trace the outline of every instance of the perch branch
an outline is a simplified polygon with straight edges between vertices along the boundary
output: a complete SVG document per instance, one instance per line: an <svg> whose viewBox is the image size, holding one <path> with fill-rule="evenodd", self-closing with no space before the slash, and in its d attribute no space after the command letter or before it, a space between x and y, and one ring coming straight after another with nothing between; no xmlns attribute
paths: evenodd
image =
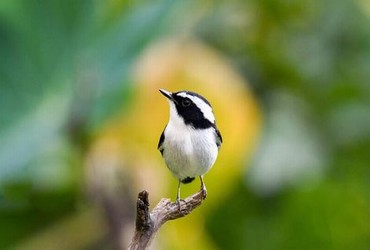
<svg viewBox="0 0 370 250"><path fill-rule="evenodd" d="M179 204L175 202L171 202L170 199L163 198L155 207L150 213L149 210L149 193L145 190L139 193L137 201L137 209L136 226L135 233L132 239L131 243L129 247L130 250L139 250L146 249L150 244L156 233L163 224L168 221L177 219L183 217L192 212L195 208L199 206L206 197L206 192L202 190L188 197L183 200Z"/></svg>

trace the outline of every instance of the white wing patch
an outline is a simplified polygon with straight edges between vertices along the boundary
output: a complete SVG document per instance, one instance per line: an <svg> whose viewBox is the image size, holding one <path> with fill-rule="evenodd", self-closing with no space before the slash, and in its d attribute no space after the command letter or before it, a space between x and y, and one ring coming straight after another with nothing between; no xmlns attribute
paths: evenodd
<svg viewBox="0 0 370 250"><path fill-rule="evenodd" d="M181 92L176 95L188 98L193 101L196 105L201 111L206 119L207 119L212 123L216 122L215 121L215 118L211 107L205 102L200 98L196 96L190 95L185 92Z"/></svg>

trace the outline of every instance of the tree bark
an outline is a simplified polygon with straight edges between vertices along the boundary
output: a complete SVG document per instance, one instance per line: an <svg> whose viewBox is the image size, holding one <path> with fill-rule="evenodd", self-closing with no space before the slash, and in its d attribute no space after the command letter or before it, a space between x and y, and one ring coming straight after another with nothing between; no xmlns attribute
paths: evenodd
<svg viewBox="0 0 370 250"><path fill-rule="evenodd" d="M140 250L147 249L150 245L152 240L155 236L160 227L166 222L170 220L174 220L183 217L192 212L195 208L199 206L206 197L206 191L202 190L180 201L180 203L172 202L171 203L170 199L164 198L159 202L151 212L149 212L149 193L145 190L139 193L137 201L137 205L136 226L135 233L130 244L128 249L133 250Z"/></svg>

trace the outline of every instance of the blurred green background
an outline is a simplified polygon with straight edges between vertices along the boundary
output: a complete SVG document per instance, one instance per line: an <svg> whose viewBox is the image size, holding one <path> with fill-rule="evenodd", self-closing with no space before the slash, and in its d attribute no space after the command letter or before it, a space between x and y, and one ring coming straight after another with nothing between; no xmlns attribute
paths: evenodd
<svg viewBox="0 0 370 250"><path fill-rule="evenodd" d="M146 49L162 38L172 36L194 37L220 54L224 59L245 81L259 103L263 119L260 135L252 157L243 163L243 171L222 202L201 214L207 236L207 249L370 249L370 2L365 0L292 1L288 0L175 1L165 0L141 1L110 0L106 1L68 0L1 0L0 8L0 249L124 249L120 241L121 233L117 233L113 214L117 211L128 217L120 224L131 228L130 219L134 217L133 206L124 207L134 201L137 190L127 197L125 191L108 203L100 196L101 210L95 205L97 190L86 191L89 180L85 168L88 153L94 140L108 123L115 119L129 114L138 92L133 73L135 64ZM122 190L130 190L131 176L123 173ZM157 248L172 249L164 241ZM158 133L149 128L138 133ZM192 249L200 249L204 242ZM217 117L220 121L229 117ZM122 207L112 205L121 202Z"/></svg>

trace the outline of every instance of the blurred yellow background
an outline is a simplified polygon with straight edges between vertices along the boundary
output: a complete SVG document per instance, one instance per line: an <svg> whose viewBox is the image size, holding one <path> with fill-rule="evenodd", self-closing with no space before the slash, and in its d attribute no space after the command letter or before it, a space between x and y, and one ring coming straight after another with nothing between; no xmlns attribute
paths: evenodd
<svg viewBox="0 0 370 250"><path fill-rule="evenodd" d="M200 93L211 102L224 141L215 165L205 177L208 195L204 203L185 218L165 223L151 246L155 249L370 249L370 153L370 84L370 57L369 2L353 0L297 1L250 0L216 1L171 1L167 0L141 1L6 0L0 2L0 147L0 249L126 249L134 230L136 194L145 189L149 192L152 208L163 196L175 200L177 181L168 170L157 148L159 137L169 118L168 102L157 90L163 88L170 91L191 90ZM189 195L199 190L200 184L197 180L182 187L182 196Z"/></svg>

